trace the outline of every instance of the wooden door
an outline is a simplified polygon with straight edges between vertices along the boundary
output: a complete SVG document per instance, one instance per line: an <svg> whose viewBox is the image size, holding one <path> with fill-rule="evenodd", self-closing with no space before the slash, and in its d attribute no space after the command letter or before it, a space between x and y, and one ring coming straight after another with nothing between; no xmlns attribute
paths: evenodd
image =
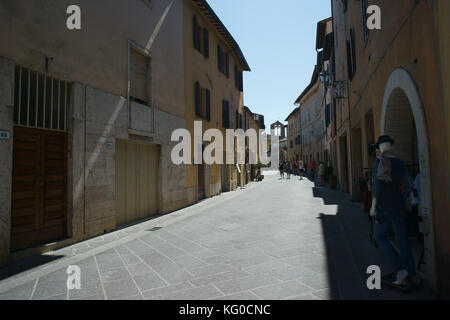
<svg viewBox="0 0 450 320"><path fill-rule="evenodd" d="M158 214L157 188L158 170L158 149L156 145L121 141L117 141L116 146L116 168L117 182L116 186L117 198L116 222L118 226L141 220Z"/></svg>
<svg viewBox="0 0 450 320"><path fill-rule="evenodd" d="M66 237L67 221L67 133L20 127L14 128L13 175L11 229L11 250L14 251L54 241Z"/></svg>

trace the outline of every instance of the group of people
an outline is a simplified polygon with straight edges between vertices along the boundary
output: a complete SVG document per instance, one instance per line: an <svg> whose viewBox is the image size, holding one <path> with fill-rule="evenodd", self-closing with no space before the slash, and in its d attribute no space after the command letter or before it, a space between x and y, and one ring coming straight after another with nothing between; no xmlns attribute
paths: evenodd
<svg viewBox="0 0 450 320"><path fill-rule="evenodd" d="M306 172L306 166L303 161L289 161L285 162L280 162L279 168L280 174L280 176L283 180L286 176L287 179L291 179L292 174L301 176L300 177L300 179L303 179L303 176Z"/></svg>
<svg viewBox="0 0 450 320"><path fill-rule="evenodd" d="M300 180L303 180L304 175L308 172L308 165L301 160L297 161L291 161L281 162L279 166L280 176L283 180L286 176L287 179L291 179L291 175L293 174L300 177ZM314 159L309 163L309 171L312 181L316 182L316 171L320 179L320 183L321 185L325 184L327 175L330 171L331 166L325 166L324 162L320 162L319 167Z"/></svg>

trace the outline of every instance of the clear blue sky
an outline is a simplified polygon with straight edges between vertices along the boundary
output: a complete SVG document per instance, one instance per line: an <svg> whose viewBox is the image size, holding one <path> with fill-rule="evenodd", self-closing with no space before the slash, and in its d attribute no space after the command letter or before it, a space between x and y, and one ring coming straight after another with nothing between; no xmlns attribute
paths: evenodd
<svg viewBox="0 0 450 320"><path fill-rule="evenodd" d="M264 114L266 126L278 120L283 122L295 107L294 102L310 81L317 57L315 49L315 45L317 22L331 16L331 0L324 0L207 0L216 13L239 44L252 70L244 74L244 94L245 104L254 112Z"/></svg>

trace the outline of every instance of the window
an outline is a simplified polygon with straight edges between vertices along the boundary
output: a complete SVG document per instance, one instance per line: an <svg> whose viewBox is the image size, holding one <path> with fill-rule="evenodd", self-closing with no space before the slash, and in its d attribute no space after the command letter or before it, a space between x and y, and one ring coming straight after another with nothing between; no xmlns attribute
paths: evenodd
<svg viewBox="0 0 450 320"><path fill-rule="evenodd" d="M196 116L201 117L202 117L201 98L201 88L199 83L197 82L196 81L194 89L195 91L195 112Z"/></svg>
<svg viewBox="0 0 450 320"><path fill-rule="evenodd" d="M224 67L223 54L222 49L220 45L219 44L217 48L218 56L218 67L219 71L223 73L224 71Z"/></svg>
<svg viewBox="0 0 450 320"><path fill-rule="evenodd" d="M229 53L225 54L225 74L228 78L230 73L229 68L229 54L227 54Z"/></svg>
<svg viewBox="0 0 450 320"><path fill-rule="evenodd" d="M194 16L193 19L193 38L194 48L195 48L199 51L201 51L200 42L200 29L201 29L198 24L197 16Z"/></svg>
<svg viewBox="0 0 450 320"><path fill-rule="evenodd" d="M240 112L236 111L235 116L235 128L238 129L239 125L239 113Z"/></svg>
<svg viewBox="0 0 450 320"><path fill-rule="evenodd" d="M23 126L63 131L67 131L67 122L66 122L71 90L71 83L51 77L47 75L23 68L17 64L15 68L14 103L14 124Z"/></svg>
<svg viewBox="0 0 450 320"><path fill-rule="evenodd" d="M198 51L203 54L205 58L209 58L209 33L207 29L200 26L198 22L197 16L194 15L193 20L193 40L194 48Z"/></svg>
<svg viewBox="0 0 450 320"><path fill-rule="evenodd" d="M225 100L223 100L222 111L222 124L223 128L228 129L230 129L230 115L229 106L229 102Z"/></svg>
<svg viewBox="0 0 450 320"><path fill-rule="evenodd" d="M150 57L143 54L135 48L131 46L130 49L130 80L130 100L144 105L149 105L149 101L150 101L148 92L149 92L148 88L149 80Z"/></svg>
<svg viewBox="0 0 450 320"><path fill-rule="evenodd" d="M211 119L211 99L210 90L208 89L201 88L199 82L196 82L194 87L195 93L195 98L194 96L195 104L195 115L200 118L210 121Z"/></svg>
<svg viewBox="0 0 450 320"><path fill-rule="evenodd" d="M237 89L238 88L240 92L243 92L243 72L238 72L238 85Z"/></svg>
<svg viewBox="0 0 450 320"><path fill-rule="evenodd" d="M203 35L204 44L203 53L205 58L209 58L209 33L207 29L203 29L204 37Z"/></svg>
<svg viewBox="0 0 450 320"><path fill-rule="evenodd" d="M325 126L328 128L331 123L331 105L329 104L326 105L325 114Z"/></svg>
<svg viewBox="0 0 450 320"><path fill-rule="evenodd" d="M350 41L347 41L347 53L348 67L348 71L349 79L352 80L356 71L356 58L355 41L354 30L352 27L350 30Z"/></svg>
<svg viewBox="0 0 450 320"><path fill-rule="evenodd" d="M205 90L206 106L206 119L207 121L211 121L211 99L210 90L208 89Z"/></svg>
<svg viewBox="0 0 450 320"><path fill-rule="evenodd" d="M219 44L217 48L218 56L218 65L219 71L226 75L228 78L229 76L229 55L228 53L224 53L221 46Z"/></svg>

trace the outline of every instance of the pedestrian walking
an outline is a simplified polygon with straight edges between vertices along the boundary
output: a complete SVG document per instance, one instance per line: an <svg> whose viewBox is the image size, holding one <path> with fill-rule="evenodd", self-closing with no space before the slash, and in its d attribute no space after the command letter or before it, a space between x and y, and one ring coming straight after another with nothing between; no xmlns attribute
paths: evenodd
<svg viewBox="0 0 450 320"><path fill-rule="evenodd" d="M292 169L292 163L290 161L286 164L286 168L287 178L289 180L291 179Z"/></svg>
<svg viewBox="0 0 450 320"><path fill-rule="evenodd" d="M320 180L320 184L322 187L325 183L325 166L323 162L321 162L319 166L319 170L318 170Z"/></svg>
<svg viewBox="0 0 450 320"><path fill-rule="evenodd" d="M391 150L395 140L388 136L381 136L377 144L377 148L381 151L381 155L375 162L373 166L372 177L373 184L372 191L372 206L370 214L375 220L374 233L375 240L390 262L397 276L392 285L404 287L411 289L416 288L420 282L417 276L416 268L411 248L408 237L407 224L406 209L409 196L412 186L411 179L404 163L393 155ZM394 231L400 255L400 257L393 247L388 238L391 227Z"/></svg>
<svg viewBox="0 0 450 320"><path fill-rule="evenodd" d="M303 161L300 161L299 166L299 170L300 180L303 180L303 175L304 175L306 171L305 166Z"/></svg>
<svg viewBox="0 0 450 320"><path fill-rule="evenodd" d="M284 163L282 162L281 161L279 167L280 175L281 179L284 179Z"/></svg>
<svg viewBox="0 0 450 320"><path fill-rule="evenodd" d="M312 181L315 182L316 170L317 164L314 159L312 159L310 164L311 176Z"/></svg>

